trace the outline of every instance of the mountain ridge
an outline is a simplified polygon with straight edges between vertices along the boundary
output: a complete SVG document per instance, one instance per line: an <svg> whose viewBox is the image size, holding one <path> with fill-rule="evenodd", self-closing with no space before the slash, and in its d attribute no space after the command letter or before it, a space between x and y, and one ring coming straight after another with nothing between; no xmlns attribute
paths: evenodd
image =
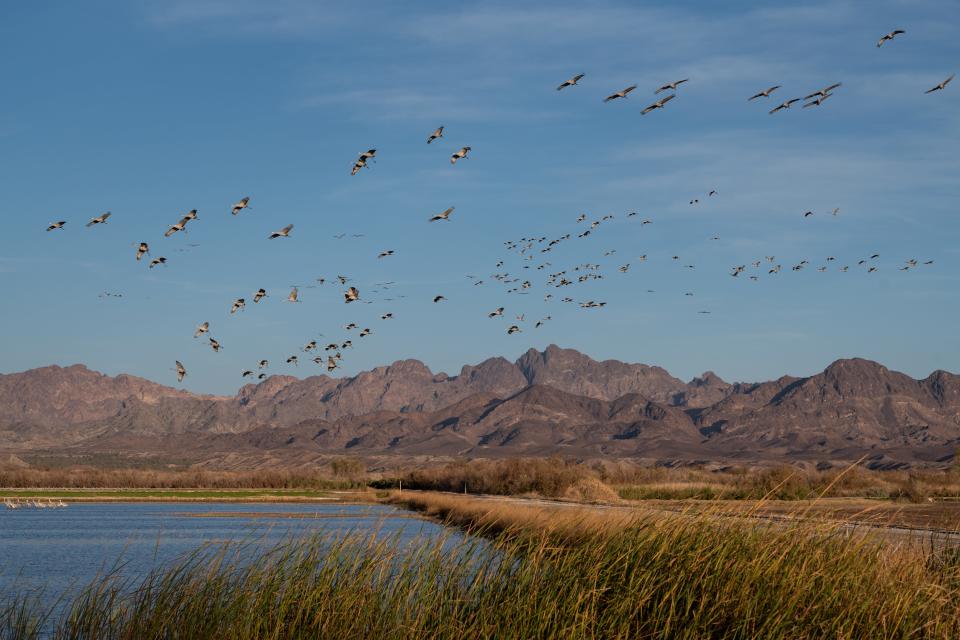
<svg viewBox="0 0 960 640"><path fill-rule="evenodd" d="M435 373L419 360L405 359L345 378L276 376L240 388L235 396L200 395L124 374L111 378L80 365L43 367L0 377L0 451L15 454L33 451L168 451L193 438L197 455L220 456L240 451L296 459L333 454L438 456L569 455L581 458L619 457L664 460L816 459L837 460L866 455L881 465L930 463L947 459L960 443L960 376L940 369L919 380L863 358L838 359L815 375L751 383L728 383L709 371L685 383L660 367L609 360L597 361L577 351L551 345L542 351L528 350L514 362L498 357L462 367L457 376Z"/></svg>

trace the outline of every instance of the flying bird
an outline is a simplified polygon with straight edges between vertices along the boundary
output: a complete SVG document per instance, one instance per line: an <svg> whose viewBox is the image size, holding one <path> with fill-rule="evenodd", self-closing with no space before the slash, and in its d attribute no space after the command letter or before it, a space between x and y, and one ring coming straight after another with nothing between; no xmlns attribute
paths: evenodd
<svg viewBox="0 0 960 640"><path fill-rule="evenodd" d="M47 232L58 229L62 229L66 222L67 221L59 221L50 224L46 230Z"/></svg>
<svg viewBox="0 0 960 640"><path fill-rule="evenodd" d="M435 140L443 137L444 126L440 126L429 136L427 140L427 144L431 144Z"/></svg>
<svg viewBox="0 0 960 640"><path fill-rule="evenodd" d="M261 369L265 368L269 366L269 364L268 360L264 359L258 362L258 368Z"/></svg>
<svg viewBox="0 0 960 640"><path fill-rule="evenodd" d="M186 369L182 363L178 359L175 363L178 382L182 382L187 373Z"/></svg>
<svg viewBox="0 0 960 640"><path fill-rule="evenodd" d="M237 215L241 211L246 208L251 208L249 204L250 198L248 197L244 197L239 201L232 206L231 211L232 215Z"/></svg>
<svg viewBox="0 0 960 640"><path fill-rule="evenodd" d="M209 328L209 322L204 322L198 326L195 333L194 338L198 337L203 334L208 332Z"/></svg>
<svg viewBox="0 0 960 640"><path fill-rule="evenodd" d="M657 94L667 90L676 91L679 85L690 80L688 79L682 79L671 83L665 84L657 89L654 93Z"/></svg>
<svg viewBox="0 0 960 640"><path fill-rule="evenodd" d="M772 114L785 109L789 109L792 104L796 102L802 100L799 98L795 98L793 99L787 100L782 103L768 112L772 115Z"/></svg>
<svg viewBox="0 0 960 640"><path fill-rule="evenodd" d="M906 33L901 29L896 29L883 36L879 40L876 45L878 48L883 46L887 41L891 41L898 35Z"/></svg>
<svg viewBox="0 0 960 640"><path fill-rule="evenodd" d="M161 256L152 260L149 264L149 268L151 269L158 265L166 264L167 260L165 257Z"/></svg>
<svg viewBox="0 0 960 640"><path fill-rule="evenodd" d="M179 231L184 231L188 222L197 218L197 210L193 209L172 226L164 233L164 237L169 237Z"/></svg>
<svg viewBox="0 0 960 640"><path fill-rule="evenodd" d="M510 335L515 334L513 333L521 332L521 329L516 325L511 325L507 330L507 334Z"/></svg>
<svg viewBox="0 0 960 640"><path fill-rule="evenodd" d="M449 221L449 217L452 213L456 207L450 207L439 214L432 217L428 220L430 222L442 220Z"/></svg>
<svg viewBox="0 0 960 640"><path fill-rule="evenodd" d="M254 372L251 370L245 370L241 373L241 377L246 377L254 375Z"/></svg>
<svg viewBox="0 0 960 640"><path fill-rule="evenodd" d="M952 81L956 74L952 74L943 81L937 85L926 91L925 90L925 95L933 92L942 90Z"/></svg>
<svg viewBox="0 0 960 640"><path fill-rule="evenodd" d="M504 311L504 307L498 307L497 309L489 313L488 312L488 317L491 318L499 316L502 316Z"/></svg>
<svg viewBox="0 0 960 640"><path fill-rule="evenodd" d="M655 110L664 108L665 104L674 98L676 94L670 94L645 108L645 109L641 111L641 115L645 115L650 112Z"/></svg>
<svg viewBox="0 0 960 640"><path fill-rule="evenodd" d="M436 303L446 300L446 298L442 295L438 295L433 298L433 302Z"/></svg>
<svg viewBox="0 0 960 640"><path fill-rule="evenodd" d="M108 211L99 216L92 219L86 224L86 227L90 227L94 225L102 224L106 224L108 219L113 215Z"/></svg>
<svg viewBox="0 0 960 640"><path fill-rule="evenodd" d="M142 259L143 255L149 253L149 245L145 242L140 242L136 254L136 259L138 262Z"/></svg>
<svg viewBox="0 0 960 640"><path fill-rule="evenodd" d="M385 314L384 314L381 316L381 320L393 319L393 313L389 312Z"/></svg>
<svg viewBox="0 0 960 640"><path fill-rule="evenodd" d="M377 257L379 258L378 259L386 257L391 256L394 254L394 250L385 250L387 251L382 251Z"/></svg>
<svg viewBox="0 0 960 640"><path fill-rule="evenodd" d="M295 303L299 302L298 295L298 288L294 286L289 294L286 301L289 302Z"/></svg>
<svg viewBox="0 0 960 640"><path fill-rule="evenodd" d="M577 85L578 81L584 77L584 74L578 74L573 77L565 81L558 86L555 90L560 91L569 86L573 86Z"/></svg>
<svg viewBox="0 0 960 640"><path fill-rule="evenodd" d="M221 348L221 346L219 342L213 338L209 336L208 340L211 347L214 352L218 352Z"/></svg>
<svg viewBox="0 0 960 640"><path fill-rule="evenodd" d="M239 310L245 310L245 298L239 298L234 301L230 313L232 314Z"/></svg>
<svg viewBox="0 0 960 640"><path fill-rule="evenodd" d="M345 303L349 303L358 300L360 296L359 292L355 287L351 286L344 293Z"/></svg>
<svg viewBox="0 0 960 640"><path fill-rule="evenodd" d="M632 85L620 91L614 93L604 98L603 102L609 102L609 101L622 98L625 99L629 93L636 89L637 85Z"/></svg>
<svg viewBox="0 0 960 640"><path fill-rule="evenodd" d="M471 146L464 146L459 150L452 155L450 161L451 165L455 165L458 160L463 158L467 158L468 154L471 150Z"/></svg>
<svg viewBox="0 0 960 640"><path fill-rule="evenodd" d="M842 83L836 83L820 90L814 92L804 97L803 100L808 100L817 96L819 96L824 99L832 90L842 86Z"/></svg>
<svg viewBox="0 0 960 640"><path fill-rule="evenodd" d="M267 293L264 288L260 288L255 294L252 301L256 304L260 302L264 297L267 297Z"/></svg>
<svg viewBox="0 0 960 640"><path fill-rule="evenodd" d="M275 231L268 236L268 239L273 239L283 237L285 238L289 236L289 232L293 229L294 225L290 224L278 231Z"/></svg>
<svg viewBox="0 0 960 640"><path fill-rule="evenodd" d="M357 161L355 162L351 171L351 175L355 175L363 168L368 167L368 161L374 158L376 153L376 149L370 149L360 154Z"/></svg>
<svg viewBox="0 0 960 640"><path fill-rule="evenodd" d="M827 99L834 94L827 93L805 104L804 104L802 108L806 108L815 106L819 106Z"/></svg>
<svg viewBox="0 0 960 640"><path fill-rule="evenodd" d="M286 359L286 364L291 364L298 365L298 358L296 355L292 355Z"/></svg>
<svg viewBox="0 0 960 640"><path fill-rule="evenodd" d="M750 101L762 97L769 97L774 91L778 89L782 85L775 85L755 94L747 99Z"/></svg>

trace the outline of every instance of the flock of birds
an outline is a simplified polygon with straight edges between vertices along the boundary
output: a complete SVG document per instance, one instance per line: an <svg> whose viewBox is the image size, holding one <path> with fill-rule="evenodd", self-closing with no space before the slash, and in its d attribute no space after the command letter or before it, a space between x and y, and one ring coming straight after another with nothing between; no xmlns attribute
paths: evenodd
<svg viewBox="0 0 960 640"><path fill-rule="evenodd" d="M23 508L34 508L47 509L64 508L68 506L61 498L56 501L48 497L46 500L36 499L11 498L4 498L4 505L7 509L12 510Z"/></svg>
<svg viewBox="0 0 960 640"><path fill-rule="evenodd" d="M576 229L555 237L522 237L504 242L504 248L520 260L520 268L512 273L504 269L504 259L496 261L496 271L487 278L466 275L475 287L491 281L503 287L507 295L529 295L538 283L546 289L542 299L547 303L557 297L561 303L585 309L601 309L608 303L567 293L571 288L607 277L599 263L584 262L557 268L548 260L550 253L561 244L588 237L616 216L610 213L587 223L587 214L581 214L575 219ZM359 340L373 334L373 329L351 322L343 327L349 336L321 345L317 339L310 339L297 352L284 358L287 364L298 365L302 356L332 372L341 366L344 352L353 347L353 335ZM754 281L781 273L784 267L773 255L755 258L732 267L730 276L737 278L743 275ZM835 82L802 97L788 99L770 109L770 115L789 108L797 102L804 102L803 108L822 106L843 83ZM509 336L520 332L528 321L537 329L551 320L551 315L528 320L526 312L508 316L505 306L499 306L486 314L491 319L512 317L505 331ZM641 110L641 115L663 109L679 95L681 85L691 82L689 77L658 86L652 93L662 96ZM847 272L854 266L872 274L879 269L879 254L873 253L837 267L838 272ZM345 288L342 293L344 304L372 302L361 297L361 291L345 275L336 275L336 282ZM197 209L191 209L163 233L165 239L187 230L189 224L199 220ZM193 338L204 338L214 354L224 347L211 334L211 323L205 320L196 327ZM241 378L264 380L271 361L262 357L255 366L241 370ZM377 150L372 148L359 154L351 169L351 175L355 176L375 162ZM638 85L632 85L603 97L603 103L627 99ZM455 207L451 206L427 219L429 223L440 222L451 223ZM933 264L933 260L910 258L897 267L903 271ZM138 263L152 254L149 242L138 242L133 256ZM748 97L747 102L770 98L782 85L772 85ZM289 239L295 225L289 224L267 235L268 240ZM463 146L449 156L451 167L470 156L471 146ZM239 296L229 304L229 315L245 312L248 299ZM229 208L234 217L251 208L249 197L243 197ZM580 73L556 86L557 92L578 86L585 74ZM85 223L87 227L106 225L113 214L106 212ZM881 47L906 32L896 29L881 37L876 46ZM259 306L270 294L261 287L252 292L252 303ZM174 370L178 382L183 382L189 369L177 359ZM445 126L439 126L427 137L426 144L445 138ZM649 218L640 218L636 211L625 214L642 228L654 222ZM294 305L300 302L300 289L294 285L284 299ZM951 75L924 93L942 92L955 77ZM824 273L838 259L828 255L816 270ZM159 256L149 260L149 269L168 264L167 257ZM673 255L670 260L686 269L695 269L696 265ZM380 282L372 292L387 293L395 282ZM812 266L805 258L789 266L795 272ZM62 220L49 224L47 232L63 230L68 221ZM625 262L616 269L621 274L628 274L634 262ZM376 257L380 260L394 256L395 250L383 249ZM446 295L438 294L431 299L434 304L446 302ZM388 311L379 316L382 321L393 320L394 314ZM708 199L720 195L715 188L705 194ZM801 214L805 220L817 213L810 209ZM603 252L604 258L616 255L615 248ZM100 297L123 297L117 293L104 292ZM634 258L639 264L648 261L645 254ZM328 279L320 277L313 286L323 286ZM699 195L688 202L693 207L700 203ZM828 215L836 218L841 210L835 207ZM543 279L538 282L534 272L543 272ZM699 310L698 314L710 314L710 310ZM695 293L687 291L684 296L693 297ZM357 239L364 234L352 234ZM710 240L720 240L715 234Z"/></svg>

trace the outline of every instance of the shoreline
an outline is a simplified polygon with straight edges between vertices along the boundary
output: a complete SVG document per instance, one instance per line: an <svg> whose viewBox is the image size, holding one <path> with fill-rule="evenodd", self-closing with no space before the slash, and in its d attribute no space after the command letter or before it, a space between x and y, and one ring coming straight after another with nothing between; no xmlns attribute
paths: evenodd
<svg viewBox="0 0 960 640"><path fill-rule="evenodd" d="M311 492L300 490L258 490L254 489L232 490L203 489L12 489L0 489L0 503L9 500L17 502L60 500L70 503L306 503L329 504L370 504L376 501L374 493L359 491L352 492L326 491Z"/></svg>

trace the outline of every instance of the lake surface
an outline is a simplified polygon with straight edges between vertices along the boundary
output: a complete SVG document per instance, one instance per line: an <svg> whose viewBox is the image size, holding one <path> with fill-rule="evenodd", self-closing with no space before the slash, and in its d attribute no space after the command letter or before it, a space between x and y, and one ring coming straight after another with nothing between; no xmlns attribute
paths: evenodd
<svg viewBox="0 0 960 640"><path fill-rule="evenodd" d="M252 504L222 503L72 503L67 508L0 510L0 603L14 594L39 593L44 603L51 607L63 593L73 593L122 560L124 576L137 577L209 543L256 540L257 544L271 546L295 536L316 534L356 532L398 536L401 544L417 538L447 535L456 541L460 536L437 524L411 516L409 512L381 505L260 503Z"/></svg>

